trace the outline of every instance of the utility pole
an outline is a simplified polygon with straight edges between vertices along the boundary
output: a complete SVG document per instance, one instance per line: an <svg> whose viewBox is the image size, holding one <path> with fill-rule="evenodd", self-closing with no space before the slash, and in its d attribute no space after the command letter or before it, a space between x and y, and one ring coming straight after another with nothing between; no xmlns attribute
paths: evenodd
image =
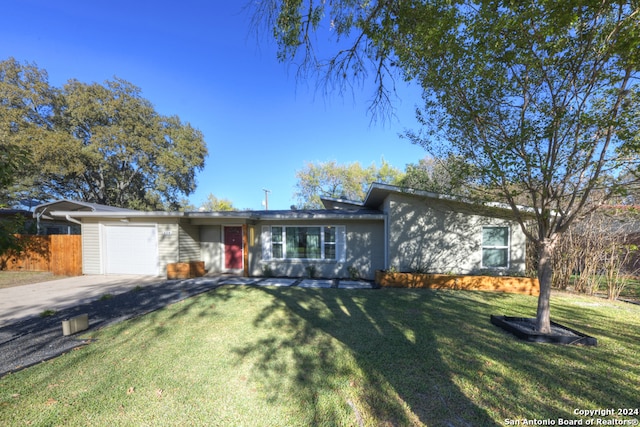
<svg viewBox="0 0 640 427"><path fill-rule="evenodd" d="M271 191L267 189L265 189L261 190L265 192L265 210L269 211L268 204L268 195Z"/></svg>

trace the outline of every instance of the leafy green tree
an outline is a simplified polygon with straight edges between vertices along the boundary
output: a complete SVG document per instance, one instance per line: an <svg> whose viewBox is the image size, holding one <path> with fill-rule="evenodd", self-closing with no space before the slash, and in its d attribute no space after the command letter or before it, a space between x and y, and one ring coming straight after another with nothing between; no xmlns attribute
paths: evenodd
<svg viewBox="0 0 640 427"><path fill-rule="evenodd" d="M195 172L203 167L207 152L202 133L188 124L183 124L177 116L167 117L158 114L150 102L142 97L139 88L123 80L117 79L104 84L86 84L73 80L66 84L62 92L65 102L62 108L62 124L71 136L69 144L76 147L60 156L70 160L59 170L51 169L48 180L50 191L68 198L73 198L111 205L143 209L178 208L180 195L188 195L196 189Z"/></svg>
<svg viewBox="0 0 640 427"><path fill-rule="evenodd" d="M374 164L365 169L357 162L346 164L339 164L335 161L314 163L308 163L303 169L296 171L297 184L294 195L298 201L298 207L304 209L322 208L321 198L326 197L358 201L363 200L371 183L378 182L393 184L398 183L402 176L402 172L393 167L383 160L380 169Z"/></svg>
<svg viewBox="0 0 640 427"><path fill-rule="evenodd" d="M4 189L13 184L23 169L29 166L29 160L28 153L24 150L15 145L0 140L0 188ZM0 200L0 206L6 205L6 200Z"/></svg>
<svg viewBox="0 0 640 427"><path fill-rule="evenodd" d="M347 86L372 74L376 83L375 104L385 106L392 98L395 77L420 83L425 105L419 116L423 129L408 136L438 157L458 156L475 165L483 186L498 189L538 252L538 276L541 288L537 313L537 329L544 334L550 332L550 298L553 256L559 237L579 218L629 186L636 179L638 163L638 85L640 57L640 6L635 1L583 0L573 2L480 0L474 1L401 0L358 2L343 0L328 2L273 0L256 4L256 19L269 27L279 46L278 58L302 64L301 71L322 72L326 82ZM340 46L327 60L315 50L313 31L329 30ZM525 225L530 212L523 211L515 202L524 193L531 202L536 226L533 232Z"/></svg>
<svg viewBox="0 0 640 427"><path fill-rule="evenodd" d="M13 145L0 140L0 197L0 208L8 206L5 194L5 189L13 184L22 169L29 165L29 160L26 152ZM13 218L8 218L0 220L0 256L10 251L19 252L22 248L21 240L16 237L17 234L24 230L24 217L17 215ZM0 268L4 266L0 265Z"/></svg>
<svg viewBox="0 0 640 427"><path fill-rule="evenodd" d="M405 174L399 184L403 187L424 190L440 194L444 194L458 196L469 196L469 186L474 184L473 168L461 159L452 156L446 159L443 159L430 156L426 156L417 163L406 164Z"/></svg>
<svg viewBox="0 0 640 427"><path fill-rule="evenodd" d="M32 169L29 151L21 146L28 140L37 141L40 135L38 129L42 124L38 110L43 101L40 97L38 89L42 83L37 74L31 66L26 67L22 76L13 67L0 63L0 207L11 207L16 201L13 197L13 191L17 188L24 177L25 171ZM18 214L14 217L0 220L0 256L10 252L20 252L22 248L22 241L15 236L24 230L24 218ZM11 83L20 82L23 76L26 77L22 85L14 85ZM22 131L19 137L18 130Z"/></svg>
<svg viewBox="0 0 640 427"><path fill-rule="evenodd" d="M0 62L0 136L27 150L35 167L24 171L21 181L51 198L66 198L136 209L178 209L182 196L191 194L196 188L195 173L203 168L207 150L202 133L177 117L160 115L149 101L142 97L140 88L118 78L103 84L86 84L72 79L61 89L51 88L48 83L47 73L33 65L23 65L12 59Z"/></svg>
<svg viewBox="0 0 640 427"><path fill-rule="evenodd" d="M64 146L66 138L61 132L57 132L54 125L54 106L60 92L49 86L47 73L33 64L20 64L13 57L0 62L0 144L5 154L9 152L8 160L13 160L13 167L4 168L5 173L10 171L11 178L10 182L4 182L0 188L0 197L3 204L12 205L21 198L42 199L42 193L36 189L36 178L39 174L41 165L33 161L33 152L43 145L45 141L54 141L54 146Z"/></svg>
<svg viewBox="0 0 640 427"><path fill-rule="evenodd" d="M213 194L209 194L206 201L200 206L200 210L216 212L214 211L233 211L237 210L233 205L233 201L226 199L217 197Z"/></svg>

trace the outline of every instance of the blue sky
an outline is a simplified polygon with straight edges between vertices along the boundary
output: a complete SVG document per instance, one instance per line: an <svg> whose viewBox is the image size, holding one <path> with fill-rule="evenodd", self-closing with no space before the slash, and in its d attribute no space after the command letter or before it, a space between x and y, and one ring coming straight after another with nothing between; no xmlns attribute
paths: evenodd
<svg viewBox="0 0 640 427"><path fill-rule="evenodd" d="M398 137L404 130L417 128L414 111L420 100L420 90L399 83L396 117L385 122L372 122L367 110L372 94L371 88L365 86L344 97L317 91L315 81L298 81L295 67L277 62L275 44L264 37L259 41L250 29L249 16L242 8L244 1L202 0L165 1L5 0L0 18L0 59L13 57L22 62L33 62L48 71L50 84L60 87L72 77L87 83L103 82L116 76L137 85L161 114L178 116L203 132L210 152L204 169L197 177L198 189L189 199L196 206L210 194L231 200L239 209L262 209L265 188L270 190L269 209L288 209L294 202L295 172L309 162L336 161L340 163L381 164L382 158L401 170L425 156L424 150Z"/></svg>

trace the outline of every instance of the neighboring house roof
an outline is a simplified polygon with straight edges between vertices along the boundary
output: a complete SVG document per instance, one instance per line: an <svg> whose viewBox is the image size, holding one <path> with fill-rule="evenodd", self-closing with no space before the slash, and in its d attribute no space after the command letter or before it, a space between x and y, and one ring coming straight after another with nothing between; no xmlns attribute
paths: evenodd
<svg viewBox="0 0 640 427"><path fill-rule="evenodd" d="M21 209L0 209L0 218L9 218L17 216L22 216L26 218L30 217L31 216L31 212Z"/></svg>

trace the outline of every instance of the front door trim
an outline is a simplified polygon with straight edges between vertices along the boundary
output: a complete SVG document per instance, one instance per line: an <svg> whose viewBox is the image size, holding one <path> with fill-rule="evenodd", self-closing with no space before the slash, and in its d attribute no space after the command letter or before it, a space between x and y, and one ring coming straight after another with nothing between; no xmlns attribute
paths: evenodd
<svg viewBox="0 0 640 427"><path fill-rule="evenodd" d="M224 225L222 234L223 240L223 248L222 265L223 271L231 273L242 274L245 268L244 251L245 253L244 238L244 227L241 225ZM230 242L231 235L227 233L232 229L237 229L239 232L239 240L235 242ZM227 255L237 257L237 259L232 260L228 260ZM229 246L234 243L235 250Z"/></svg>

